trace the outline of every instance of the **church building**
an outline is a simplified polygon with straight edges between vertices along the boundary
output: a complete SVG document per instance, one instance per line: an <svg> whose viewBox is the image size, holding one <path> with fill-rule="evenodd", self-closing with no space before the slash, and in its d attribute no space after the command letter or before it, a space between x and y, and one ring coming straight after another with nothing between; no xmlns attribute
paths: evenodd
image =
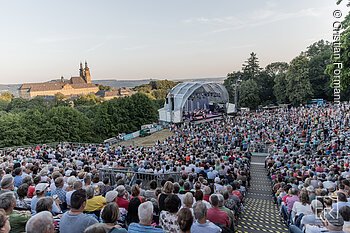
<svg viewBox="0 0 350 233"><path fill-rule="evenodd" d="M84 69L82 65L84 64L80 63L80 76L76 77L71 77L70 80L66 80L62 77L59 81L52 81L41 83L32 83L22 84L19 89L19 96L23 98L28 99L33 98L37 96L54 96L59 93L63 94L65 96L73 96L84 95L92 93L96 93L100 90L97 84L93 84L91 78L90 70L86 61Z"/></svg>

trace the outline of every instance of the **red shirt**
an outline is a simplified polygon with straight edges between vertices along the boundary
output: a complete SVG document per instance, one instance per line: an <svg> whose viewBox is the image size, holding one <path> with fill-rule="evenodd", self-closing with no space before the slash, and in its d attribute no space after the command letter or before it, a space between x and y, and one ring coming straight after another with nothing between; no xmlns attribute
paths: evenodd
<svg viewBox="0 0 350 233"><path fill-rule="evenodd" d="M117 201L116 202L119 208L126 208L124 209L128 210L129 201L122 197L117 197Z"/></svg>
<svg viewBox="0 0 350 233"><path fill-rule="evenodd" d="M217 208L213 207L213 208L208 209L207 214L207 219L212 222L216 224L220 224L225 226L228 227L230 226L230 222L229 217L227 213Z"/></svg>
<svg viewBox="0 0 350 233"><path fill-rule="evenodd" d="M205 194L203 197L203 201L204 200L208 202L209 202L210 195Z"/></svg>
<svg viewBox="0 0 350 233"><path fill-rule="evenodd" d="M243 199L241 192L239 190L235 190L231 193L236 196L242 200L242 197Z"/></svg>
<svg viewBox="0 0 350 233"><path fill-rule="evenodd" d="M35 190L35 186L29 186L28 190L27 195L28 198L32 198L34 195Z"/></svg>

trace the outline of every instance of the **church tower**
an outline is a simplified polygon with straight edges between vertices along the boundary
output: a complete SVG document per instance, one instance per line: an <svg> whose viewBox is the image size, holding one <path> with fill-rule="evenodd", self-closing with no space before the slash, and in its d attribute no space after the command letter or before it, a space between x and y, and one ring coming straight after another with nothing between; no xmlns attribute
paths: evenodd
<svg viewBox="0 0 350 233"><path fill-rule="evenodd" d="M83 77L87 84L88 83L92 83L91 78L90 71L86 61L85 62L84 75Z"/></svg>
<svg viewBox="0 0 350 233"><path fill-rule="evenodd" d="M79 68L80 73L80 77L84 78L84 74L83 71L84 73L82 62L80 62L80 70Z"/></svg>

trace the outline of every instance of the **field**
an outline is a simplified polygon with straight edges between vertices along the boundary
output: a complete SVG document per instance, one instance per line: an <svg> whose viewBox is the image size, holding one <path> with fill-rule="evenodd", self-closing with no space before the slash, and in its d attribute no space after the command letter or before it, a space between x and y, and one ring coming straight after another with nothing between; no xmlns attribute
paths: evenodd
<svg viewBox="0 0 350 233"><path fill-rule="evenodd" d="M139 137L131 140L119 142L118 145L126 146L130 146L131 145L135 147L136 146L153 146L157 140L163 141L165 139L170 136L174 135L173 133L168 130L170 129L164 129L153 134L145 137Z"/></svg>

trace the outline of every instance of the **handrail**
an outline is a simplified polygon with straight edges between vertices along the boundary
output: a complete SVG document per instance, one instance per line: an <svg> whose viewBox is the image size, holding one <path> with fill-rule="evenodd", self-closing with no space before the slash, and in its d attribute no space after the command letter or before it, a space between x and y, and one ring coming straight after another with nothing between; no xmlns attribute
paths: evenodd
<svg viewBox="0 0 350 233"><path fill-rule="evenodd" d="M181 176L181 172L168 172L159 174L155 174L151 172L136 172L132 170L129 168L124 169L116 168L101 168L100 167L99 172L100 179L102 179L106 177L108 177L112 186L116 185L116 179L118 174L123 174L125 183L131 186L132 185L137 181L135 180L142 180L143 187L148 187L151 180L155 180L156 181L158 186L160 186L161 181L169 179L171 176L174 180L175 181L179 181Z"/></svg>

